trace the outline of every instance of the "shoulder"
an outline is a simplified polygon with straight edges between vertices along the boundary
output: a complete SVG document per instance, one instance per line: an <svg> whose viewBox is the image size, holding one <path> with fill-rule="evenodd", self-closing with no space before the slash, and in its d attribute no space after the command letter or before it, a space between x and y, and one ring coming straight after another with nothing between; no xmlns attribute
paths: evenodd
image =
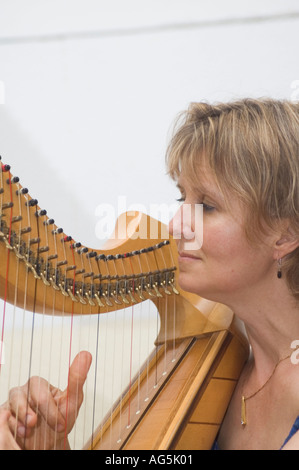
<svg viewBox="0 0 299 470"><path fill-rule="evenodd" d="M299 399L299 378L298 369L299 365L293 363L286 363L282 369L281 374L279 378L280 382L279 391L280 395L284 397L283 403L284 415L287 419L289 423L289 434L285 436L285 440L281 450L299 450L299 405L298 407ZM283 385L283 388L280 386Z"/></svg>
<svg viewBox="0 0 299 470"><path fill-rule="evenodd" d="M282 450L299 450L299 431L297 431L288 441L283 447Z"/></svg>
<svg viewBox="0 0 299 470"><path fill-rule="evenodd" d="M283 445L282 450L299 450L299 416L298 416L295 421L288 437L285 444Z"/></svg>

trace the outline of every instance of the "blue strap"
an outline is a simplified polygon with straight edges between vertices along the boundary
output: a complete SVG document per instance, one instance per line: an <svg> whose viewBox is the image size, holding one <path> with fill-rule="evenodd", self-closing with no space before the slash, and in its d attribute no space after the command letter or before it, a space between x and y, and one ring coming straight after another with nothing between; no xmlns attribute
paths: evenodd
<svg viewBox="0 0 299 470"><path fill-rule="evenodd" d="M285 440L281 448L282 449L285 445L296 432L299 431L299 416L298 416L295 421L288 436ZM220 450L217 440L215 440L211 449L212 450Z"/></svg>
<svg viewBox="0 0 299 470"><path fill-rule="evenodd" d="M288 436L284 442L281 448L281 450L290 439L299 429L299 416L298 416L295 421Z"/></svg>

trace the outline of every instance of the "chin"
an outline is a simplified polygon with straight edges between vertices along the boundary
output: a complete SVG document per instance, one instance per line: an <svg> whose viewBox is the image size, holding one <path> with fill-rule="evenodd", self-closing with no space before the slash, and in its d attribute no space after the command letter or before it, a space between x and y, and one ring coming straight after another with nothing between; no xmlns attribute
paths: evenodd
<svg viewBox="0 0 299 470"><path fill-rule="evenodd" d="M203 285L201 289L200 283L193 277L195 276L188 275L184 273L180 272L178 279L178 283L180 287L180 288L187 292L189 292L200 296L203 297L202 293L205 289L204 290Z"/></svg>
<svg viewBox="0 0 299 470"><path fill-rule="evenodd" d="M214 287L205 283L196 282L192 276L184 274L185 273L180 273L178 279L178 283L181 289L185 291L199 296L205 299L210 301L223 303L223 299L220 293L216 291Z"/></svg>

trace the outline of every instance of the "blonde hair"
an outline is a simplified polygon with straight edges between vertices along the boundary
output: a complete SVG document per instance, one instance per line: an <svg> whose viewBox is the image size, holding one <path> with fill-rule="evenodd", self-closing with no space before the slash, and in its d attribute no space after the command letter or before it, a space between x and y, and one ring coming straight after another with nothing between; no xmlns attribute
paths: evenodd
<svg viewBox="0 0 299 470"><path fill-rule="evenodd" d="M299 233L299 105L293 102L268 99L245 99L239 101L213 105L205 103L192 103L187 111L180 115L174 133L167 150L167 167L172 178L177 179L182 171L188 177L200 181L200 167L204 164L211 172L229 205L229 195L233 193L249 209L245 227L246 235L252 240L267 226L274 228L278 221L288 219L294 232ZM299 247L283 259L283 272L293 295L299 300Z"/></svg>

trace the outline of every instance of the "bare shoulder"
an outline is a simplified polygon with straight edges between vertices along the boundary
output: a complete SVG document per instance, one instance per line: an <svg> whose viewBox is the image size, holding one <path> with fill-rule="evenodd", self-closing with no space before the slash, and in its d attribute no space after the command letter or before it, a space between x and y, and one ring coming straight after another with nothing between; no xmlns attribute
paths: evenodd
<svg viewBox="0 0 299 470"><path fill-rule="evenodd" d="M282 449L283 450L299 450L299 431L297 431L290 439L285 445Z"/></svg>
<svg viewBox="0 0 299 470"><path fill-rule="evenodd" d="M290 405L292 403L293 409L297 411L297 416L299 416L299 363L291 363L290 366L286 365L281 381L284 387L284 392L288 391L288 399Z"/></svg>
<svg viewBox="0 0 299 470"><path fill-rule="evenodd" d="M284 380L285 390L289 390L288 399L288 405L292 411L292 415L297 417L293 425L293 429L294 433L292 437L288 441L283 448L283 450L299 450L299 376L298 372L299 370L299 366L298 362L294 363L293 361L291 368L288 369L288 375L285 375Z"/></svg>

